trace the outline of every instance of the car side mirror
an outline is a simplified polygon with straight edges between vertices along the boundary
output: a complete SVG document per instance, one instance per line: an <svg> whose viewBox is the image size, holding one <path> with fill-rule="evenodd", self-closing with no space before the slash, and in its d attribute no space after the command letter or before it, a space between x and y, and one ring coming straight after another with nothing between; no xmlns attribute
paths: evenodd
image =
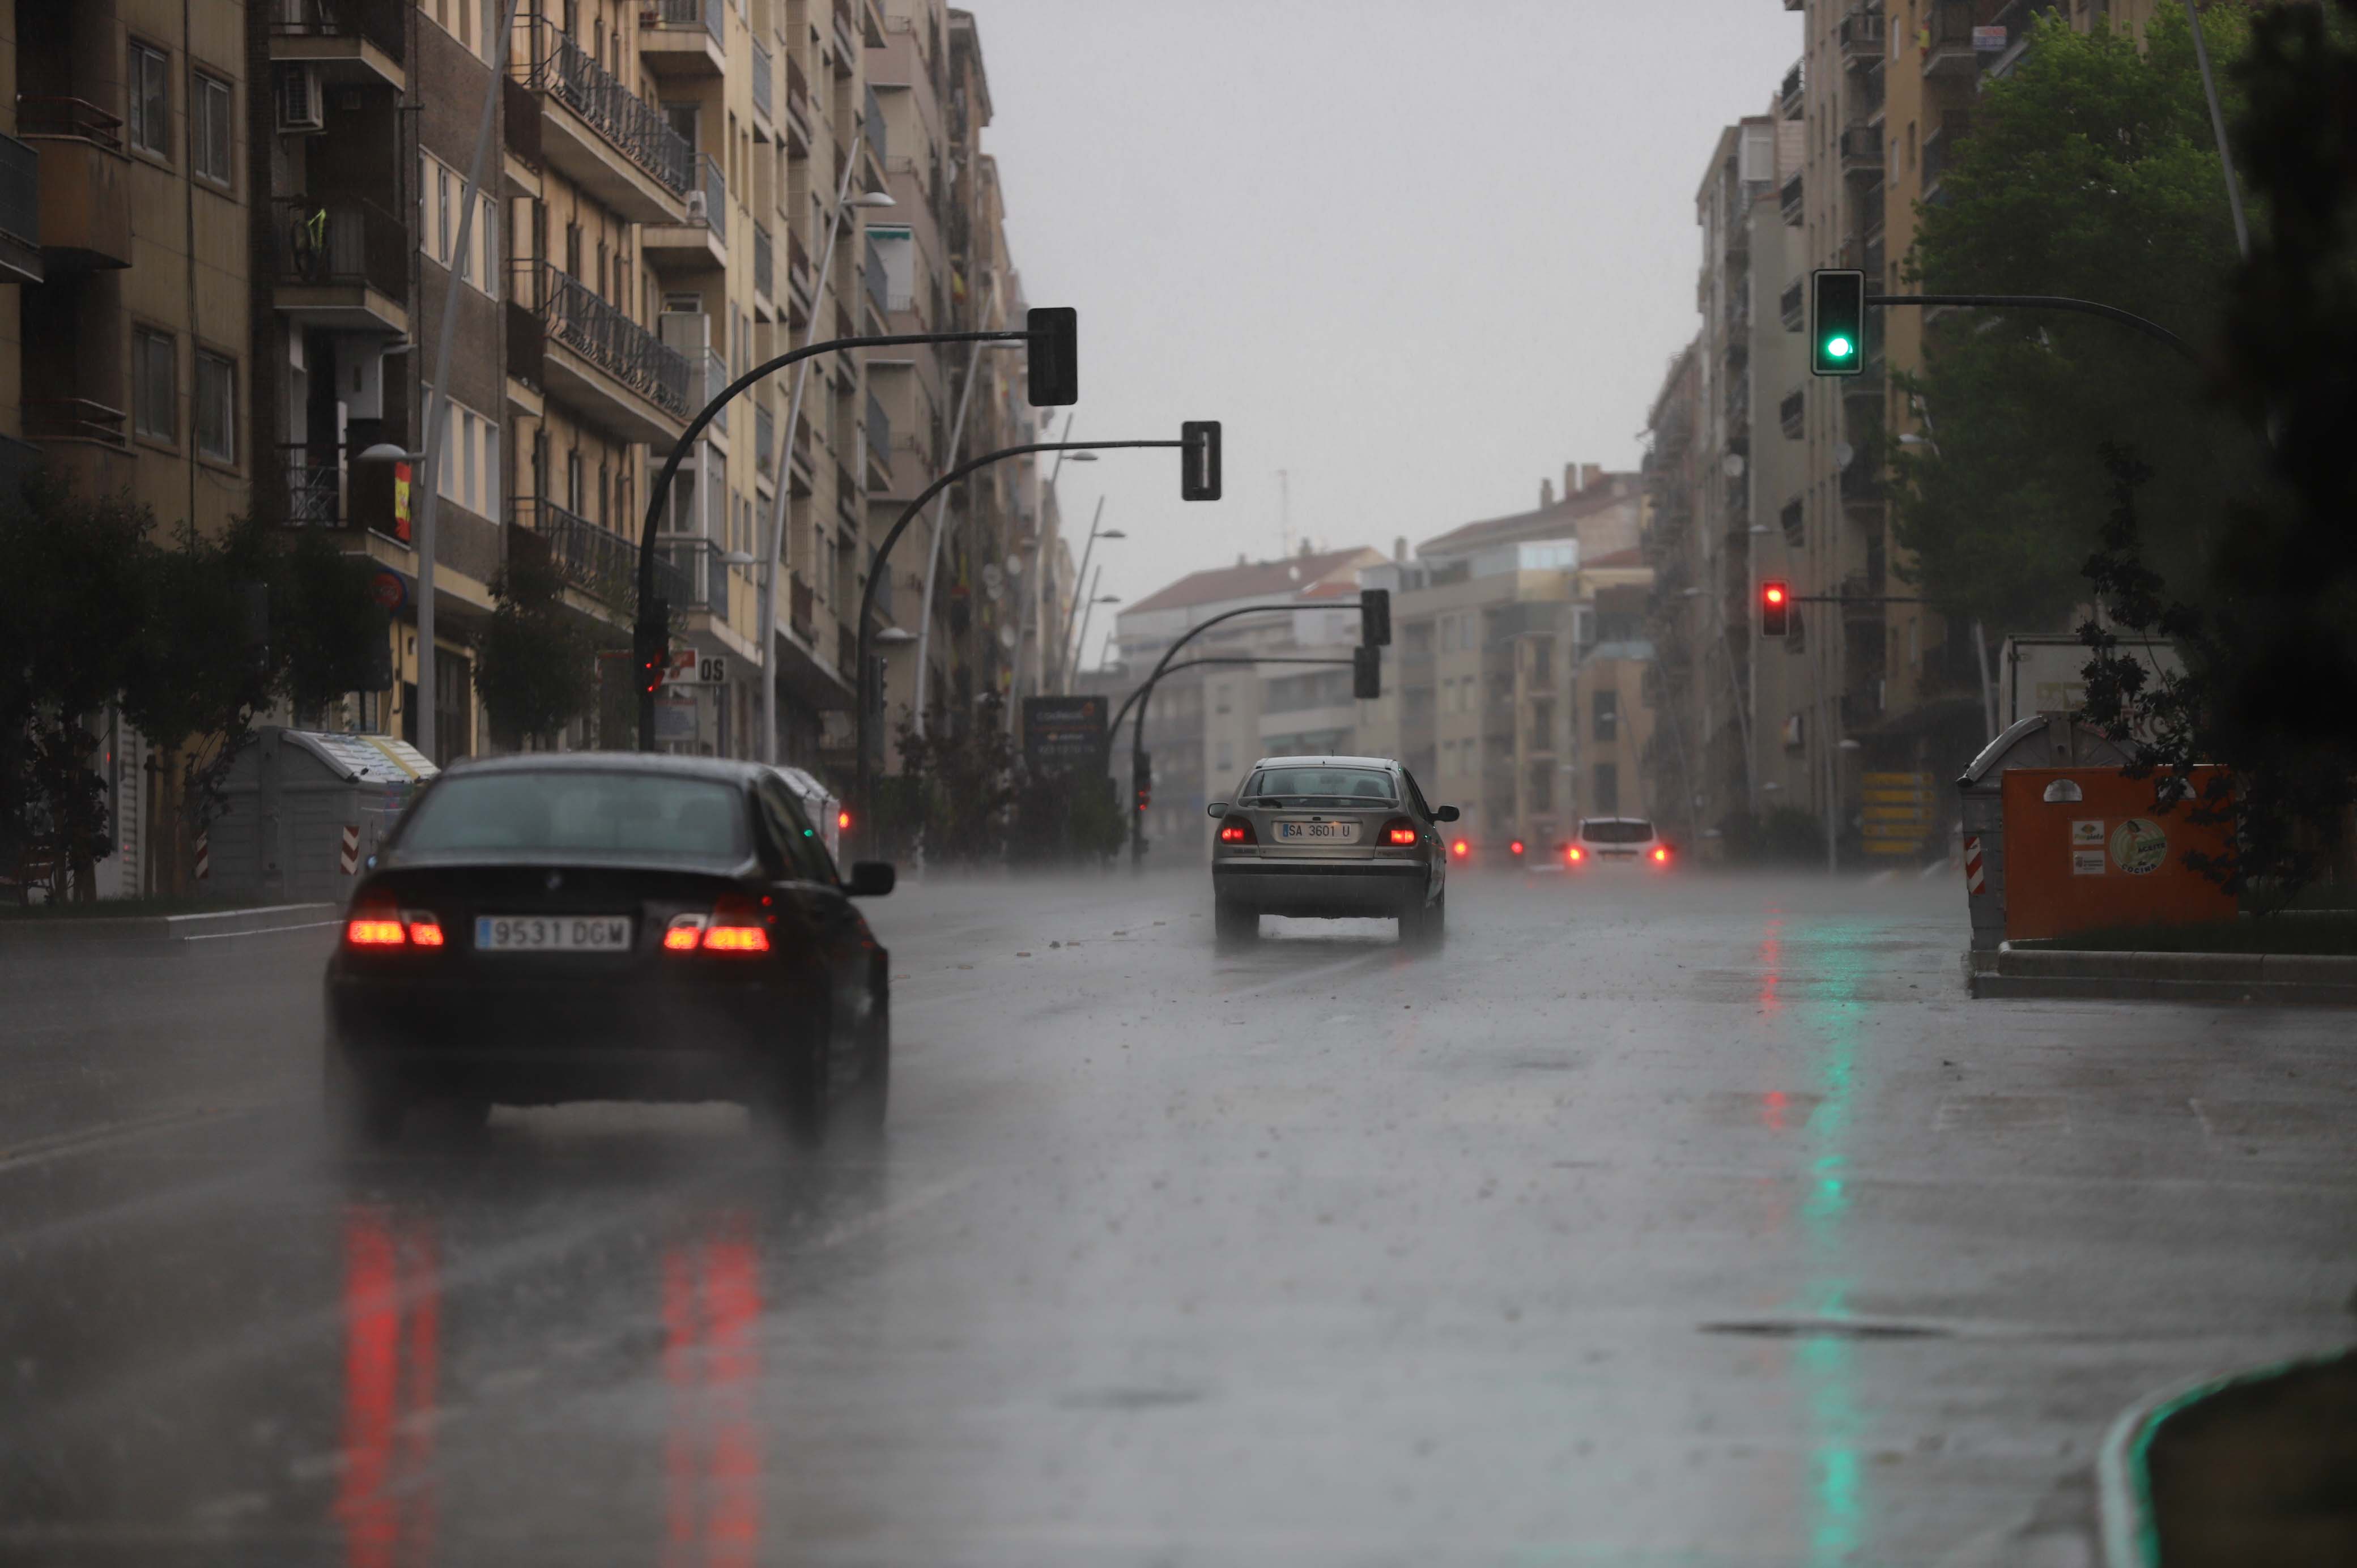
<svg viewBox="0 0 2357 1568"><path fill-rule="evenodd" d="M897 884L896 867L891 863L877 862L858 862L853 864L845 890L849 897L884 897L893 892Z"/></svg>
<svg viewBox="0 0 2357 1568"><path fill-rule="evenodd" d="M1433 819L1436 822L1451 823L1458 821L1460 814L1458 809L1450 805L1443 805L1436 809L1433 814Z"/></svg>
<svg viewBox="0 0 2357 1568"><path fill-rule="evenodd" d="M1229 802L1214 801L1206 806L1207 816L1215 819L1222 817L1228 813L1231 809Z"/></svg>

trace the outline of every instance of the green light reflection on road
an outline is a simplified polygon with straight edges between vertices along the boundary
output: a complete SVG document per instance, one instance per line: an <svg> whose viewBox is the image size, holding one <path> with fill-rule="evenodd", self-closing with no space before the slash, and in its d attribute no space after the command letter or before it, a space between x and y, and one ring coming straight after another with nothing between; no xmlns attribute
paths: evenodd
<svg viewBox="0 0 2357 1568"><path fill-rule="evenodd" d="M1801 1209L1805 1272L1799 1310L1807 1316L1835 1320L1850 1316L1845 1225L1851 1207L1846 1144L1854 1107L1858 1040L1867 1005L1855 999L1866 965L1857 944L1874 933L1862 922L1844 922L1807 932L1800 942L1823 977L1796 1020L1818 1034L1813 1063L1819 1099L1803 1131L1812 1155ZM1811 1428L1809 1563L1815 1568L1851 1563L1862 1541L1866 1513L1861 1452L1865 1423L1854 1400L1854 1341L1827 1335L1797 1339L1793 1365L1803 1385Z"/></svg>

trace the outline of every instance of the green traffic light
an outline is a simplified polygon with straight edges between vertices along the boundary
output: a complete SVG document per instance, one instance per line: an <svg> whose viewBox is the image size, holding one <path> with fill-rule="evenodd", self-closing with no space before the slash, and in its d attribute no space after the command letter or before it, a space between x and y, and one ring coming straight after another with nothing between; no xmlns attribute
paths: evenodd
<svg viewBox="0 0 2357 1568"><path fill-rule="evenodd" d="M1827 358L1833 360L1846 360L1850 354L1853 347L1847 337L1836 336L1828 339L1824 348Z"/></svg>

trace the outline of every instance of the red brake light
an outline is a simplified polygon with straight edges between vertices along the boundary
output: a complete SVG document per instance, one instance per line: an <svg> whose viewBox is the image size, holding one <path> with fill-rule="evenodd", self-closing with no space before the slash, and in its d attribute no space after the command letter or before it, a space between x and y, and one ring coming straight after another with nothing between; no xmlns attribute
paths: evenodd
<svg viewBox="0 0 2357 1568"><path fill-rule="evenodd" d="M445 937L436 917L430 912L404 911L403 920L406 923L410 942L420 947L440 947L445 945Z"/></svg>
<svg viewBox="0 0 2357 1568"><path fill-rule="evenodd" d="M356 912L347 921L346 940L352 946L397 946L405 944L409 939L397 911L388 909ZM436 929L436 941L439 940L438 926Z"/></svg>
<svg viewBox="0 0 2357 1568"><path fill-rule="evenodd" d="M1510 848L1512 854L1517 856L1524 854L1525 846L1522 840L1517 839L1511 842Z"/></svg>
<svg viewBox="0 0 2357 1568"><path fill-rule="evenodd" d="M1664 846L1655 847L1652 854L1652 858L1657 863L1665 864L1669 858L1669 850Z"/></svg>
<svg viewBox="0 0 2357 1568"><path fill-rule="evenodd" d="M673 917L662 939L662 947L669 951L694 951L700 943L706 918L701 915L686 914Z"/></svg>
<svg viewBox="0 0 2357 1568"><path fill-rule="evenodd" d="M1384 824L1376 842L1390 847L1410 847L1418 842L1418 832L1413 822L1405 818L1395 818Z"/></svg>
<svg viewBox="0 0 2357 1568"><path fill-rule="evenodd" d="M1218 834L1221 843L1227 844L1257 844L1256 834L1248 820L1239 815L1231 815L1223 821Z"/></svg>
<svg viewBox="0 0 2357 1568"><path fill-rule="evenodd" d="M1569 847L1566 853L1567 860L1572 863L1578 863L1584 859L1584 851L1576 844Z"/></svg>
<svg viewBox="0 0 2357 1568"><path fill-rule="evenodd" d="M746 897L732 896L720 899L708 921L702 926L699 946L703 950L755 954L770 950L768 917L761 906ZM672 932L666 931L666 947L670 946Z"/></svg>
<svg viewBox="0 0 2357 1568"><path fill-rule="evenodd" d="M1458 839L1451 843L1451 854L1459 858L1466 857L1469 853L1469 845L1466 840Z"/></svg>
<svg viewBox="0 0 2357 1568"><path fill-rule="evenodd" d="M852 818L847 810L840 810L837 814L837 825L839 830L847 830L851 825Z"/></svg>

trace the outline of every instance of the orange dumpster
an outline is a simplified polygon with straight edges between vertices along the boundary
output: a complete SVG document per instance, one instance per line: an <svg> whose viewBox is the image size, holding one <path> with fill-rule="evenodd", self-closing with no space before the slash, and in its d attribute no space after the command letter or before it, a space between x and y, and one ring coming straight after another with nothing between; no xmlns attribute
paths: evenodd
<svg viewBox="0 0 2357 1568"><path fill-rule="evenodd" d="M2191 799L2155 805L2155 779L2128 779L2120 768L2010 768L2001 777L2003 827L2007 861L2005 933L2008 940L2060 937L2100 928L2230 919L2236 914L2236 898L2185 862L2188 852L2222 858L2232 847L2232 822L2196 824L2189 819L2218 768L2194 768Z"/></svg>

